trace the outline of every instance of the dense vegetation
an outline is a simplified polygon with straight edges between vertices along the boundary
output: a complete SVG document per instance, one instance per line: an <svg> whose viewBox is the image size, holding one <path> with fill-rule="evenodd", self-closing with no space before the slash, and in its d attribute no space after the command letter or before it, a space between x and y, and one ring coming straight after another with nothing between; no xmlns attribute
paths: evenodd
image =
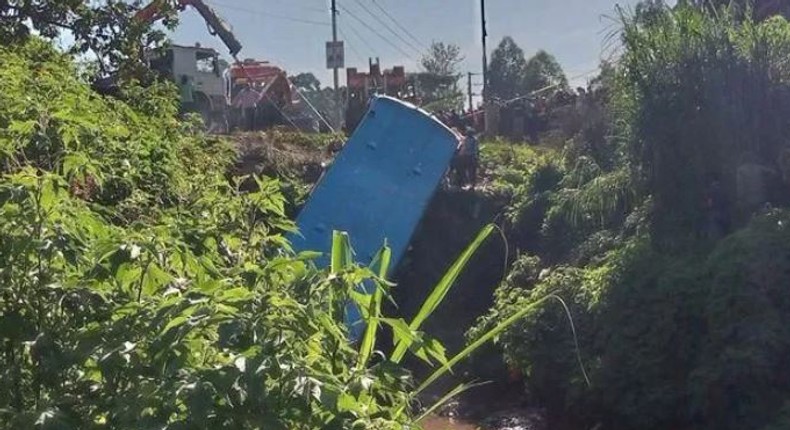
<svg viewBox="0 0 790 430"><path fill-rule="evenodd" d="M455 356L447 356L443 345L421 331L421 326L442 302L469 259L494 229L487 226L451 267L410 322L381 314L390 285L384 278L391 257L385 245L371 268L355 266L346 236L336 231L330 267L318 270L313 263L314 254L293 255L286 236L295 231L279 181L261 176L237 176L250 152L237 153L227 142L205 135L195 121L179 120L172 84L154 83L145 87L126 83L116 99L100 96L81 80L71 57L56 51L48 42L35 38L0 49L0 126L0 274L3 284L0 312L0 428L93 429L157 428L398 429L414 425L447 399L471 387L459 384L434 406L419 407L418 395L513 321L502 323ZM336 136L303 137L276 130L265 135L245 134L238 138L288 140L288 147L322 152ZM304 163L264 153L265 164L277 164L271 172L303 185ZM343 318L350 300L360 307L367 327L354 343ZM423 381L415 381L400 362L411 355L433 368ZM392 354L374 354L379 326L392 331ZM359 294L360 284L375 288L375 295ZM270 144L271 152L288 149L279 144Z"/></svg>
<svg viewBox="0 0 790 430"><path fill-rule="evenodd" d="M69 57L55 52L48 44L34 39L26 43L0 48L0 166L0 276L3 286L0 302L0 428L281 428L387 428L410 421L409 377L398 367L384 363L369 368L348 342L341 316L349 286L373 274L352 267L332 274L315 270L305 256L291 256L283 235L294 228L283 212L285 203L276 181L259 178L254 192L239 192L241 178L227 177L235 155L224 142L190 131L195 127L178 122L170 86L126 87L125 101L100 97L79 79Z"/></svg>
<svg viewBox="0 0 790 430"><path fill-rule="evenodd" d="M790 112L790 24L779 17L762 22L683 6L670 10L655 2L622 17L624 51L618 65L609 68L571 110L556 115L560 124L573 124L552 152L545 152L520 181L510 175L513 203L509 212L511 238L522 252L496 294L494 309L477 324L480 329L552 293L566 299L574 319L580 354L563 308L551 301L542 304L499 340L508 362L523 372L528 392L548 407L556 422L585 429L599 424L612 429L777 429L790 427L790 378L785 365L790 359L790 301L790 244L788 228L786 157ZM745 192L747 169L759 165L759 198Z"/></svg>
<svg viewBox="0 0 790 430"><path fill-rule="evenodd" d="M472 254L493 231L488 226L443 277L410 323L380 314L390 284L381 277L388 260L385 246L374 268L355 267L344 235L336 234L331 267L321 271L312 264L313 255L293 255L285 238L295 228L290 218L333 136L307 139L275 130L261 138L275 142L240 159L229 143L202 134L195 123L178 121L174 90L169 84L124 82L116 98L99 97L81 78L72 58L29 34L29 25L46 37L57 33L53 17L78 28L75 51L95 50L105 66L132 74L141 63L122 61L142 45L104 35L128 9L123 1L92 9L83 2L41 2L41 8L5 6L0 36L11 43L0 48L0 374L0 429L262 428L289 429L405 428L418 421L416 395L495 334L508 364L522 373L530 397L547 408L554 423L572 428L773 430L790 427L790 229L790 145L790 23L779 17L756 22L749 15L684 4L670 10L657 1L644 2L633 14L621 12L623 54L569 104L553 108L541 147L490 141L482 148L483 192L463 198L484 198L504 206L504 229L517 255L488 312L470 332L471 347L448 359L441 343L419 331L426 319L442 302ZM548 53L526 60L515 42L506 38L492 57L492 92L503 100L552 85L567 91L565 76ZM369 323L359 343L350 343L342 315L349 300L356 301ZM459 53L451 46L435 46L436 76L453 78ZM401 364L407 352L436 367L425 381L415 381ZM426 81L437 101L458 101L454 80ZM374 353L379 325L389 328L396 345L389 355ZM158 35L130 27L131 39L157 44ZM374 295L361 295L354 288L363 282L376 287ZM320 84L303 75L305 88L320 92ZM287 152L293 147L310 148L297 155Z"/></svg>

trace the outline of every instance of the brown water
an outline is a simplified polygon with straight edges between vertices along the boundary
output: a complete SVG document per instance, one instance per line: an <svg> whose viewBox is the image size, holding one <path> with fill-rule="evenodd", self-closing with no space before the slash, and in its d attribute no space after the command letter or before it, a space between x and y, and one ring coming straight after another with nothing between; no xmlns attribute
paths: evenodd
<svg viewBox="0 0 790 430"><path fill-rule="evenodd" d="M435 416L426 419L422 423L423 430L478 430L481 428L465 421L448 418Z"/></svg>
<svg viewBox="0 0 790 430"><path fill-rule="evenodd" d="M437 416L433 416L421 423L424 430L479 430L483 429L514 430L545 430L548 428L546 423L545 412L537 409L514 409L497 413L488 417L479 424L475 424L475 420L466 420L454 418Z"/></svg>

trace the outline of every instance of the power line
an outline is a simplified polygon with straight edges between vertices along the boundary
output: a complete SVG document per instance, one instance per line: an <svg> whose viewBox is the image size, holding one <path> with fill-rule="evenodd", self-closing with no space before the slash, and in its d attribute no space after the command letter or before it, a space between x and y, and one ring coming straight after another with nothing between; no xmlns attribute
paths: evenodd
<svg viewBox="0 0 790 430"><path fill-rule="evenodd" d="M351 44L349 39L345 33L342 29L343 28L338 28L338 30L343 38L344 38L346 43L352 51L361 62L364 62L364 58L365 58L356 48L353 44Z"/></svg>
<svg viewBox="0 0 790 430"><path fill-rule="evenodd" d="M213 1L208 4L219 8L238 11L272 18L285 20L299 23L322 26L330 26L329 23L299 18L286 15L276 14L248 8L225 4Z"/></svg>
<svg viewBox="0 0 790 430"><path fill-rule="evenodd" d="M416 43L424 48L428 49L427 48L420 39L415 36L396 19L382 6L378 2L377 0L372 0L372 4L375 6L386 16L402 31L408 36Z"/></svg>
<svg viewBox="0 0 790 430"><path fill-rule="evenodd" d="M496 104L500 106L507 106L517 101L534 97L562 85L560 83L556 83L536 90L529 93L525 95L519 96L511 99L505 100L495 101ZM567 80L570 80L568 81L580 78L589 76L596 73L599 73L601 69L600 68L596 68L580 74L573 76ZM461 117L464 118L474 115L470 113Z"/></svg>
<svg viewBox="0 0 790 430"><path fill-rule="evenodd" d="M297 8L306 11L325 13L328 11L324 8L315 7L300 5L295 5ZM291 1L281 0L268 0L278 3L282 4L286 4L290 6L294 6L294 5ZM237 7L234 5L225 3L224 5L230 7ZM219 4L223 3L218 3L212 0L212 3Z"/></svg>
<svg viewBox="0 0 790 430"><path fill-rule="evenodd" d="M400 35L399 33L395 31L383 20L379 16L375 14L366 6L359 0L354 0L361 8L371 16L380 24L397 38L408 46L416 52L419 53L422 51L413 44Z"/></svg>
<svg viewBox="0 0 790 430"><path fill-rule="evenodd" d="M370 51L374 55L377 50L368 42L367 38L363 37L360 33L356 28L355 26L351 25L351 23L347 23L348 28L358 39L362 41L362 42Z"/></svg>
<svg viewBox="0 0 790 430"><path fill-rule="evenodd" d="M411 60L416 61L414 57L402 49L391 41L391 40L384 36L366 22L360 18L343 5L339 5L340 9L351 17L356 20L370 31L375 34L389 45Z"/></svg>
<svg viewBox="0 0 790 430"><path fill-rule="evenodd" d="M555 83L531 92L525 95L517 97L499 102L502 105L507 105L519 100L530 98L560 86L563 84L559 83ZM569 81L592 75L599 72L601 68L596 68L580 74L573 76L567 80Z"/></svg>

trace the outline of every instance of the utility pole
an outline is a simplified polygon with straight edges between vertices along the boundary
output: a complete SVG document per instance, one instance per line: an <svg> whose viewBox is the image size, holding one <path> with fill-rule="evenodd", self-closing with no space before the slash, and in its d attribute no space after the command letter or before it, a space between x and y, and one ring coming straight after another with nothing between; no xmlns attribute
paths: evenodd
<svg viewBox="0 0 790 430"><path fill-rule="evenodd" d="M340 93L339 92L339 73L337 65L333 66L334 89L334 93L336 106L335 117L335 126L339 128L341 124L342 110ZM332 0L331 4L332 22L332 40L334 44L337 44L337 17L338 13L336 5L336 0Z"/></svg>
<svg viewBox="0 0 790 430"><path fill-rule="evenodd" d="M485 0L481 0L481 14L482 36L482 59L483 65L482 70L483 88L482 93L483 101L484 105L487 99L488 85L487 75L488 77L487 52L487 30L486 17Z"/></svg>
<svg viewBox="0 0 790 430"><path fill-rule="evenodd" d="M467 90L468 96L469 112L473 111L473 101L472 82L472 76L476 74L469 72L467 73L468 81Z"/></svg>

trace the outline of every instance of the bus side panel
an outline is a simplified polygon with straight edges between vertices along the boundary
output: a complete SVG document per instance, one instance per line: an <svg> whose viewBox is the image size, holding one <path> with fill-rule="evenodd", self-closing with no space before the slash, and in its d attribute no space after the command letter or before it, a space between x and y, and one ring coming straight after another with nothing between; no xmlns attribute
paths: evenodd
<svg viewBox="0 0 790 430"><path fill-rule="evenodd" d="M458 143L452 132L425 112L410 105L388 97L379 97L372 102L369 111L312 194L296 221L302 236L295 235L290 239L296 251L318 251L324 254L318 265L328 265L328 253L331 248L331 235L333 230L345 231L349 233L357 262L367 265L386 240L393 250L391 270L396 266L406 250L412 235L423 215L431 198L448 168Z"/></svg>

